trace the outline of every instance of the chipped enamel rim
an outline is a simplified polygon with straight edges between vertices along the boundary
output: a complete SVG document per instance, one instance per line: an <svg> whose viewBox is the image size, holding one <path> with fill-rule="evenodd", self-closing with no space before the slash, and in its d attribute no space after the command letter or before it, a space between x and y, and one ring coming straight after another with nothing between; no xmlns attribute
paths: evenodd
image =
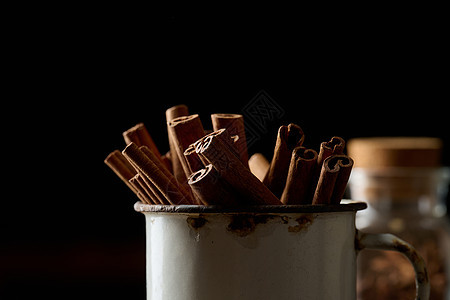
<svg viewBox="0 0 450 300"><path fill-rule="evenodd" d="M258 205L250 206L228 207L212 205L211 206L197 205L151 205L140 202L135 203L134 209L139 212L171 213L242 213L319 213L337 212L358 211L367 208L367 204L364 202L348 200L342 200L341 204L331 205Z"/></svg>

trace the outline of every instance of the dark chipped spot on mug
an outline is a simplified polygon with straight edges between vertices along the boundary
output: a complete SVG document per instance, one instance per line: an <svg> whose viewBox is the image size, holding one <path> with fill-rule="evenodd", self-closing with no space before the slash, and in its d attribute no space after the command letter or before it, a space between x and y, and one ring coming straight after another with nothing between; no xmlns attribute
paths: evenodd
<svg viewBox="0 0 450 300"><path fill-rule="evenodd" d="M412 261L414 264L420 263L421 259L418 255L417 252L413 251L413 249L408 245L400 242L396 240L393 241L394 248L398 251L403 253L409 257Z"/></svg>
<svg viewBox="0 0 450 300"><path fill-rule="evenodd" d="M424 269L424 272L418 272L416 276L417 278L418 283L421 284L428 283L429 280L427 271L428 270Z"/></svg>
<svg viewBox="0 0 450 300"><path fill-rule="evenodd" d="M281 220L283 224L288 224L289 222L289 217L287 216L281 216Z"/></svg>
<svg viewBox="0 0 450 300"><path fill-rule="evenodd" d="M412 263L416 265L422 264L423 262L422 258L421 258L417 252L412 249L409 245L399 242L401 241L394 240L393 243L395 249L409 257ZM418 284L428 283L429 279L426 268L425 270L424 268L424 272L417 272L417 276L416 276Z"/></svg>
<svg viewBox="0 0 450 300"><path fill-rule="evenodd" d="M260 224L266 224L269 220L274 218L276 216L270 215L266 215L244 214L237 214L231 216L231 220L227 228L228 231L237 235L241 237L245 237L255 231L256 227Z"/></svg>
<svg viewBox="0 0 450 300"><path fill-rule="evenodd" d="M393 244L395 248L395 249L401 252L411 254L412 252L409 246L396 240L395 241L394 239Z"/></svg>
<svg viewBox="0 0 450 300"><path fill-rule="evenodd" d="M205 218L200 216L201 217L188 217L186 220L189 225L192 229L197 230L201 228L208 222Z"/></svg>
<svg viewBox="0 0 450 300"><path fill-rule="evenodd" d="M296 219L296 223L297 221L298 225L288 227L288 231L294 233L299 232L307 228L308 227L312 224L314 219L312 215L303 215Z"/></svg>

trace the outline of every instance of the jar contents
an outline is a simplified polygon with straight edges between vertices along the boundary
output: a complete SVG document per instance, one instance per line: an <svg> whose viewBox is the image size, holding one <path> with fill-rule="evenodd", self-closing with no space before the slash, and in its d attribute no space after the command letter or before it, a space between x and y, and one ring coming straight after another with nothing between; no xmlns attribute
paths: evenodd
<svg viewBox="0 0 450 300"><path fill-rule="evenodd" d="M431 286L430 299L450 300L450 224L446 214L445 198L449 181L449 169L440 167L441 143L439 139L431 138L362 138L349 141L348 152L354 158L355 166L349 184L351 199L366 201L369 209L357 214L356 224L359 230L371 233L393 233L413 245L425 260ZM366 250L358 254L357 296L359 300L384 299L414 299L415 291L414 270L405 257L398 253L387 251Z"/></svg>
<svg viewBox="0 0 450 300"><path fill-rule="evenodd" d="M358 283L357 287L358 299L414 299L415 293L414 271L411 265L404 256L396 252L369 250L365 250L359 254L358 261ZM448 286L446 271L449 268L446 256L450 252L450 248L443 243L448 240L446 233L439 230L426 230L420 229L416 231L417 235L412 231L396 233L415 247L425 260L431 286L430 299L450 299L444 297Z"/></svg>

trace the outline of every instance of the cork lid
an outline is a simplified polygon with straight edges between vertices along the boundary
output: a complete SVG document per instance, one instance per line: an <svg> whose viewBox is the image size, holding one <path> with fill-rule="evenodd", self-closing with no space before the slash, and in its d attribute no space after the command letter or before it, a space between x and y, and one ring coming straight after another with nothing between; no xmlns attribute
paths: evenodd
<svg viewBox="0 0 450 300"><path fill-rule="evenodd" d="M370 168L395 167L423 167L427 168L438 167L441 165L442 146L442 140L438 138L426 137L374 137L372 138L357 138L349 140L347 147L348 155L354 159L355 167Z"/></svg>

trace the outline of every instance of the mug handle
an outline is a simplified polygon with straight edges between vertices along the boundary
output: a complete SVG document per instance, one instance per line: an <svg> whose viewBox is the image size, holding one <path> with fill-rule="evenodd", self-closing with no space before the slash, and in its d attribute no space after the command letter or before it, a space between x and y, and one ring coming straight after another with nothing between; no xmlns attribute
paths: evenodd
<svg viewBox="0 0 450 300"><path fill-rule="evenodd" d="M365 233L358 231L357 236L356 245L358 250L369 249L390 250L399 252L406 256L414 268L415 273L416 293L416 300L429 300L430 286L428 275L423 258L419 254L410 244L391 234L377 234Z"/></svg>

